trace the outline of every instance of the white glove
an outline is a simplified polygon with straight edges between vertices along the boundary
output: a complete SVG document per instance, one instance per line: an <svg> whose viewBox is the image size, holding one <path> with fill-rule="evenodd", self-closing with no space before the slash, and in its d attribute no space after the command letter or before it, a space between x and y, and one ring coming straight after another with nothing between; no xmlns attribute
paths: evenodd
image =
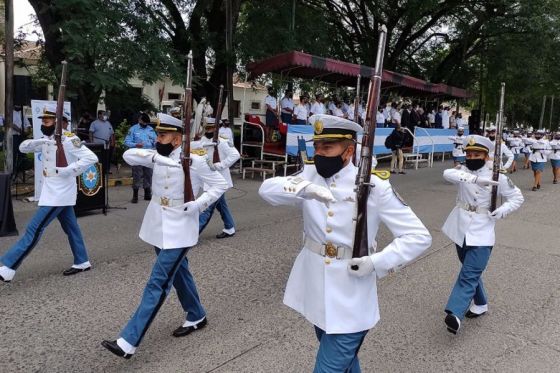
<svg viewBox="0 0 560 373"><path fill-rule="evenodd" d="M181 167L181 165L179 161L171 159L171 158L163 156L159 154L155 154L153 157L153 162L161 166L173 167L177 167L177 168Z"/></svg>
<svg viewBox="0 0 560 373"><path fill-rule="evenodd" d="M70 167L56 167L56 172L58 176L66 177L67 176L73 176L76 174L74 169Z"/></svg>
<svg viewBox="0 0 560 373"><path fill-rule="evenodd" d="M328 207L330 202L336 202L336 200L329 189L315 184L310 184L304 188L302 192L302 197L308 199L314 199L320 202L323 202Z"/></svg>
<svg viewBox="0 0 560 373"><path fill-rule="evenodd" d="M56 144L56 141L53 139L43 138L39 138L41 139L36 139L32 140L33 144L39 146L51 144Z"/></svg>
<svg viewBox="0 0 560 373"><path fill-rule="evenodd" d="M477 176L472 182L480 186L490 186L499 185L499 182L493 180L488 178L480 177Z"/></svg>
<svg viewBox="0 0 560 373"><path fill-rule="evenodd" d="M216 162L218 163L214 163L213 165L215 169L215 170L220 171L224 170L225 169L224 165L220 162Z"/></svg>
<svg viewBox="0 0 560 373"><path fill-rule="evenodd" d="M368 275L374 272L374 266L373 261L371 256L364 256L359 258L352 258L349 262L347 268L350 274L350 275L358 277L363 277Z"/></svg>
<svg viewBox="0 0 560 373"><path fill-rule="evenodd" d="M492 212L489 211L488 214L489 218L494 221L496 221L504 218L507 216L507 212L504 208L500 207L498 208Z"/></svg>
<svg viewBox="0 0 560 373"><path fill-rule="evenodd" d="M211 170L214 171L219 170L216 167L217 162L215 165L212 160L212 158L211 160L208 156L206 159L206 162Z"/></svg>
<svg viewBox="0 0 560 373"><path fill-rule="evenodd" d="M195 212L199 212L199 203L195 200L193 201L187 202L183 205L184 211L185 211L187 215L191 215L197 213Z"/></svg>

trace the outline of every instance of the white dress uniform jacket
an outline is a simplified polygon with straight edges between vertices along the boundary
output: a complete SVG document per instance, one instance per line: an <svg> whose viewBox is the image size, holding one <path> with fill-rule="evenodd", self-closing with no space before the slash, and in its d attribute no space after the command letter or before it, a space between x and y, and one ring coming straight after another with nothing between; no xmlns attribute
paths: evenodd
<svg viewBox="0 0 560 373"><path fill-rule="evenodd" d="M314 103L313 104L311 107L310 112L311 113L314 115L317 114L325 114L325 107L323 103L318 101Z"/></svg>
<svg viewBox="0 0 560 373"><path fill-rule="evenodd" d="M382 278L417 257L431 245L431 237L428 231L408 206L404 205L394 193L388 181L372 177L372 187L368 203L368 236L372 254L376 246L375 239L379 225L382 221L391 231L395 239L386 247L372 256L376 272L359 279L350 275L347 268L348 260L325 257L304 247L295 260L285 291L284 303L301 314L309 321L329 334L352 333L370 329L379 321L376 278ZM306 238L321 244L330 243L351 251L354 232L352 228L356 199L354 189L357 167L350 163L331 178L326 179L318 175L314 165L307 165L298 176L272 178L264 181L259 191L260 196L273 205L291 205L303 209L304 233ZM337 201L328 208L321 202L300 197L301 191L311 183L328 188Z"/></svg>
<svg viewBox="0 0 560 373"><path fill-rule="evenodd" d="M514 158L514 156L512 152L507 146L504 142L501 142L501 151L502 165L502 169L507 169L512 165ZM494 156L494 152L490 152L489 157L490 155L490 160L493 161ZM495 145L495 140L491 142Z"/></svg>
<svg viewBox="0 0 560 373"><path fill-rule="evenodd" d="M191 247L197 244L199 235L199 213L187 214L184 210L184 175L182 167L169 167L153 163L153 156L158 153L154 150L142 149L129 149L122 155L125 161L132 166L138 165L153 168L152 189L152 198L145 213L139 236L144 242L162 249L171 249ZM196 199L199 206L199 212L203 211L220 197L227 189L227 183L219 173L210 169L207 163L206 157L191 154L190 177L195 196L199 193L204 183L208 184L209 188ZM180 163L181 148L177 148L168 157Z"/></svg>
<svg viewBox="0 0 560 373"><path fill-rule="evenodd" d="M544 139L537 140L535 139L531 146L531 153L528 159L532 162L547 162L547 157L550 152L551 147L548 140Z"/></svg>
<svg viewBox="0 0 560 373"><path fill-rule="evenodd" d="M520 154L522 149L524 146L522 139L519 137L511 137L507 139L507 143L508 143L511 150L514 155Z"/></svg>
<svg viewBox="0 0 560 373"><path fill-rule="evenodd" d="M453 141L454 147L452 153L453 157L462 157L466 156L466 154L464 150L464 142L465 136L460 136L456 135L458 136L450 136L449 139Z"/></svg>
<svg viewBox="0 0 560 373"><path fill-rule="evenodd" d="M24 153L41 153L41 158L43 169L43 181L38 206L73 206L76 204L77 192L77 186L76 177L82 174L89 166L98 162L98 158L92 151L82 144L80 138L69 132L63 132L62 139L63 146L68 165L67 169L62 176L60 170L57 171L56 164L56 154L57 148L54 142L54 136L48 137L53 143L44 144L36 142L38 140L26 140L20 144L19 150Z"/></svg>
<svg viewBox="0 0 560 373"><path fill-rule="evenodd" d="M551 152L549 156L550 159L553 160L560 160L560 140L551 140L550 142Z"/></svg>
<svg viewBox="0 0 560 373"><path fill-rule="evenodd" d="M219 171L228 184L228 188L233 187L232 176L231 178L230 167L238 161L240 157L240 154L234 146L229 143L226 139L219 138L218 151L220 158L220 162L212 165L214 168ZM215 146L212 139L208 139L204 135L200 140L191 142L191 149L205 149L207 153L206 157L212 163ZM204 190L208 187L205 183Z"/></svg>
<svg viewBox="0 0 560 373"><path fill-rule="evenodd" d="M451 212L443 226L442 231L456 244L462 246L464 241L469 246L493 246L495 242L495 223L488 215L491 199L491 187L483 187L468 181L474 179L473 175L486 178L492 178L492 163L488 161L485 166L473 172L464 166L445 170L443 176L445 180L458 185L457 205ZM518 209L524 201L521 191L511 181L507 176L499 174L498 196L503 196L506 200L501 206L508 214Z"/></svg>

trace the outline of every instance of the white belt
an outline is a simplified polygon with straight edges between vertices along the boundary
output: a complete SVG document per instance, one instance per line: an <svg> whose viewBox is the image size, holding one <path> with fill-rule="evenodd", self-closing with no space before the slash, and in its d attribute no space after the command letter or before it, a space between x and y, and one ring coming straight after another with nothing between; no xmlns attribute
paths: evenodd
<svg viewBox="0 0 560 373"><path fill-rule="evenodd" d="M173 199L166 197L161 196L153 195L151 200L156 203L162 206L169 207L175 207L184 205L184 200L182 199Z"/></svg>
<svg viewBox="0 0 560 373"><path fill-rule="evenodd" d="M470 212L474 212L480 214L487 214L489 210L487 208L481 207L474 205L461 201L457 201L457 207L458 207Z"/></svg>
<svg viewBox="0 0 560 373"><path fill-rule="evenodd" d="M325 243L327 244L322 244L311 239L306 237L304 241L304 247L313 252L322 256L331 258L342 259L352 259L352 248L341 246L337 246L330 242Z"/></svg>

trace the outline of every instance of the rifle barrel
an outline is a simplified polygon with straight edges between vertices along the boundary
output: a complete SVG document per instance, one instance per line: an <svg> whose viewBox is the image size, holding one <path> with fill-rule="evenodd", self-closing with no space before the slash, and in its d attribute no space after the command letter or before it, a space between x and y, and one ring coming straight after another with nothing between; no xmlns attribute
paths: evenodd
<svg viewBox="0 0 560 373"><path fill-rule="evenodd" d="M503 117L505 94L505 83L501 82L500 100L496 132L495 147L494 151L493 174L493 181L499 181L499 176L502 164L501 159L501 146L502 142L503 122ZM492 186L491 202L490 211L494 211L497 206L497 198L498 186Z"/></svg>
<svg viewBox="0 0 560 373"><path fill-rule="evenodd" d="M68 165L63 146L62 141L62 127L64 104L66 87L67 75L67 67L68 65L66 61L62 61L62 70L59 89L57 100L56 114L55 131L55 136L54 134L57 149L56 154L56 167L67 167Z"/></svg>
<svg viewBox="0 0 560 373"><path fill-rule="evenodd" d="M189 53L187 60L187 76L185 90L185 96L183 106L183 115L184 125L181 160L184 176L184 202L189 202L194 200L192 185L190 174L190 140L191 128L192 106L192 53Z"/></svg>

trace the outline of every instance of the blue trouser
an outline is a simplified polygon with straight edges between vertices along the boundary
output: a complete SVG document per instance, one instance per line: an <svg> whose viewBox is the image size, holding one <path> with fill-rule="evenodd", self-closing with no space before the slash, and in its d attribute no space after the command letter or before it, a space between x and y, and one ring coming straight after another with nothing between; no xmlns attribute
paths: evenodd
<svg viewBox="0 0 560 373"><path fill-rule="evenodd" d="M368 331L368 330L355 333L339 334L328 334L321 329L315 326L315 332L320 344L315 364L314 373L357 373L361 372L359 361L357 356L362 343Z"/></svg>
<svg viewBox="0 0 560 373"><path fill-rule="evenodd" d="M487 305L487 299L481 276L487 265L492 251L492 246L467 246L465 242L462 246L456 245L458 257L462 264L459 275L450 295L445 311L451 313L462 320L470 305L472 299L475 305Z"/></svg>
<svg viewBox="0 0 560 373"><path fill-rule="evenodd" d="M215 208L218 210L224 223L224 229L231 229L235 227L233 217L229 209L225 198L225 194L222 195L216 202L211 205L199 215L199 234L203 231L211 219Z"/></svg>
<svg viewBox="0 0 560 373"><path fill-rule="evenodd" d="M189 249L187 248L161 250L155 247L157 256L138 308L121 333L120 336L136 348L140 343L170 291L173 285L176 289L179 300L183 309L187 313L186 320L191 321L197 321L205 317L205 312L199 297L194 279L188 268L188 260L185 255Z"/></svg>
<svg viewBox="0 0 560 373"><path fill-rule="evenodd" d="M51 223L54 218L58 218L62 228L68 237L74 260L75 265L81 264L89 260L81 232L75 215L73 206L40 206L28 225L24 236L1 257L0 260L4 265L14 270L18 268L27 255L31 252L38 242L46 227Z"/></svg>

